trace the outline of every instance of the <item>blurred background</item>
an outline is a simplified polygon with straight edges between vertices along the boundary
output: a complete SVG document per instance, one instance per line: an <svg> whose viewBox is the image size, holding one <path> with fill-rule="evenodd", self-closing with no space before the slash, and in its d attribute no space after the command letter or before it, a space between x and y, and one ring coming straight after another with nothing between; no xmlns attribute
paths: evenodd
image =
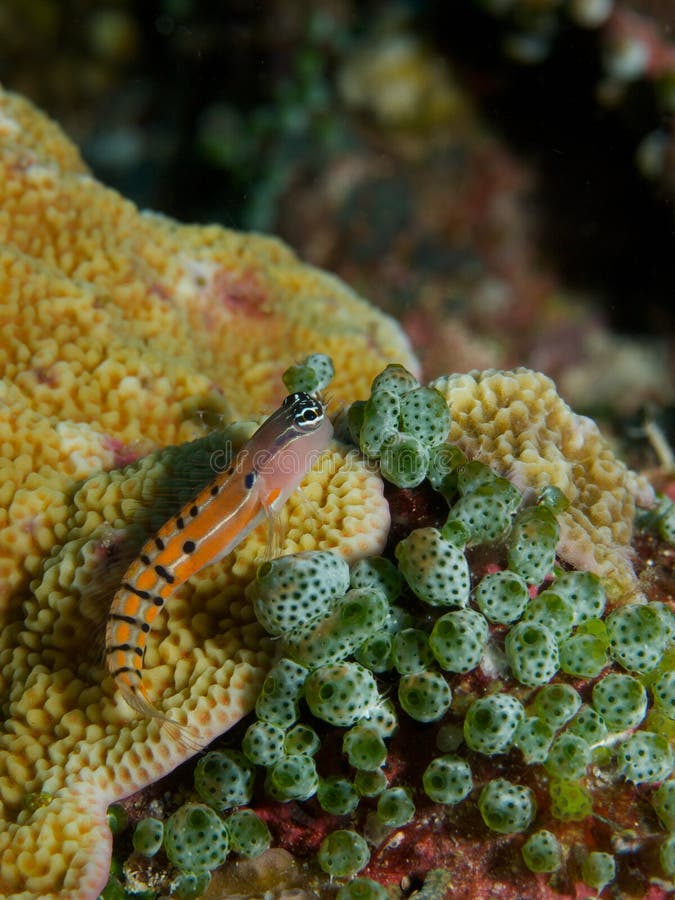
<svg viewBox="0 0 675 900"><path fill-rule="evenodd" d="M413 0L315 0L308 2L227 0L0 0L0 83L29 97L63 125L98 178L141 205L189 221L277 233L305 259L332 271L403 324L429 376L475 368L529 365L555 377L562 395L577 408L637 436L644 418L656 419L674 444L675 354L675 129L675 3L669 0Z"/></svg>

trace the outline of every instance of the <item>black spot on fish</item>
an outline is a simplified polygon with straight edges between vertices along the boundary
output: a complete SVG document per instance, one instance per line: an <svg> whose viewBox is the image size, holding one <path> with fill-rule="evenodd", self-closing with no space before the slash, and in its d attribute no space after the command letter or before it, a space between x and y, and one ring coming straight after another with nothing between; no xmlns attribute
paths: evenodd
<svg viewBox="0 0 675 900"><path fill-rule="evenodd" d="M174 576L170 573L161 565L154 566L156 574L170 584L172 584L175 580Z"/></svg>
<svg viewBox="0 0 675 900"><path fill-rule="evenodd" d="M245 486L247 489L251 489L255 483L256 475L255 471L250 471L245 477Z"/></svg>
<svg viewBox="0 0 675 900"><path fill-rule="evenodd" d="M122 584L123 588L129 591L137 596L142 599L146 600L150 598L150 594L146 591L137 588L128 582Z"/></svg>
<svg viewBox="0 0 675 900"><path fill-rule="evenodd" d="M189 540L184 542L183 547L183 552L187 554L191 554L196 549L196 545L194 541Z"/></svg>

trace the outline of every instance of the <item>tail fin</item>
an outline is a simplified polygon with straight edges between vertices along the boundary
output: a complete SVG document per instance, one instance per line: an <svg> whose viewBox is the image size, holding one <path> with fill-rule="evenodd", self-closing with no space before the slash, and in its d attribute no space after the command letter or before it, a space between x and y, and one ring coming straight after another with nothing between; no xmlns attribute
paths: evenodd
<svg viewBox="0 0 675 900"><path fill-rule="evenodd" d="M177 722L158 710L149 700L145 686L141 682L137 685L118 684L122 695L129 706L146 718L154 718L161 721L161 726L173 740L186 752L195 753L203 748L205 742L194 727Z"/></svg>

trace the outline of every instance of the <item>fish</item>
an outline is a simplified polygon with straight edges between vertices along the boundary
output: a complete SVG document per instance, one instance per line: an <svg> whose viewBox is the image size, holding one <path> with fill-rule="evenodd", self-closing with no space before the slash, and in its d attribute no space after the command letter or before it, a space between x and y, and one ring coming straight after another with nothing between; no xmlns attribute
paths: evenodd
<svg viewBox="0 0 675 900"><path fill-rule="evenodd" d="M178 726L152 703L143 675L143 664L148 634L164 605L191 576L228 555L259 524L267 518L271 535L275 533L279 512L333 437L333 425L320 398L305 392L294 392L287 396L279 408L268 417L235 456L230 466L220 473L147 541L127 569L113 598L107 620L105 638L106 667L126 703L141 715Z"/></svg>

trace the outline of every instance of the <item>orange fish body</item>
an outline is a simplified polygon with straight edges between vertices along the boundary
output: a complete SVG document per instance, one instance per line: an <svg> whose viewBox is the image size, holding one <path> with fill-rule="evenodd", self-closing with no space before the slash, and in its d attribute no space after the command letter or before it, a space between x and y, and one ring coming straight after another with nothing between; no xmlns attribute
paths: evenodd
<svg viewBox="0 0 675 900"><path fill-rule="evenodd" d="M142 671L147 635L164 604L185 581L206 566L226 556L266 517L271 521L329 443L334 430L321 401L303 392L288 395L280 407L259 428L239 452L228 469L221 473L175 515L164 524L154 537L148 540L126 572L113 600L107 623L105 650L107 667L128 704L141 714L171 721L152 705L142 678Z"/></svg>

